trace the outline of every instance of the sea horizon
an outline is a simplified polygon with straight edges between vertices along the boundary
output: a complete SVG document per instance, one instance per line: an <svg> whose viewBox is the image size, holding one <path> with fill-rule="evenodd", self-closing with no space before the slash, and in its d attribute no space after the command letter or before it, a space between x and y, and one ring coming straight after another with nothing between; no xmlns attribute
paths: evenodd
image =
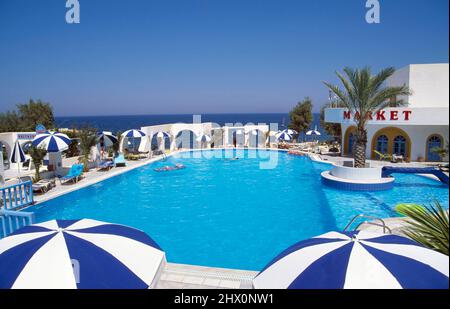
<svg viewBox="0 0 450 309"><path fill-rule="evenodd" d="M94 127L101 131L122 132L129 129L138 129L144 126L158 125L172 123L192 123L192 119L193 115L201 115L201 122L209 122L216 123L222 126L229 123L236 124L236 123L247 124L251 123L258 124L262 123L267 124L277 123L280 129L285 129L289 124L289 113L207 113L203 114L156 114L134 115L106 115L96 116L92 115L86 116L55 116L56 125L60 128L79 128L85 126L89 126ZM320 113L313 113L313 120L310 126L312 130L316 126L322 134L320 141L328 138L320 124Z"/></svg>

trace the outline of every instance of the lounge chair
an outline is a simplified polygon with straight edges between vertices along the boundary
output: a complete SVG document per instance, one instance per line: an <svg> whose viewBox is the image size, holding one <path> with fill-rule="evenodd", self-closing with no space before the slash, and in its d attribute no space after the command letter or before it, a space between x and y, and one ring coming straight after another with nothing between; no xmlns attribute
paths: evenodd
<svg viewBox="0 0 450 309"><path fill-rule="evenodd" d="M122 166L126 166L126 162L123 154L119 154L118 156L114 158L114 163L115 167Z"/></svg>
<svg viewBox="0 0 450 309"><path fill-rule="evenodd" d="M71 181L77 182L81 176L83 172L83 164L74 164L66 175L59 178L61 183L61 184Z"/></svg>
<svg viewBox="0 0 450 309"><path fill-rule="evenodd" d="M48 185L46 184L37 182L37 183L32 184L32 186L33 192L38 193L46 193L49 189Z"/></svg>
<svg viewBox="0 0 450 309"><path fill-rule="evenodd" d="M97 170L99 171L104 170L110 170L113 166L114 168L114 163L111 161L101 161L99 165Z"/></svg>

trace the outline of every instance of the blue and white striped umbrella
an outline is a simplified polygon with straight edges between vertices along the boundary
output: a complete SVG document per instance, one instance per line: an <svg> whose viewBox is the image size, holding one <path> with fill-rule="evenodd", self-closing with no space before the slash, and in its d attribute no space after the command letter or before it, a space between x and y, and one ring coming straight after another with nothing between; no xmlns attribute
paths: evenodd
<svg viewBox="0 0 450 309"><path fill-rule="evenodd" d="M200 134L196 139L197 142L209 142L211 141L211 137L208 135L204 134Z"/></svg>
<svg viewBox="0 0 450 309"><path fill-rule="evenodd" d="M282 131L278 133L274 136L279 140L290 141L292 140L292 136L289 134L283 131Z"/></svg>
<svg viewBox="0 0 450 309"><path fill-rule="evenodd" d="M18 140L17 140L14 145L11 156L10 161L13 163L25 162L26 159L25 154Z"/></svg>
<svg viewBox="0 0 450 309"><path fill-rule="evenodd" d="M47 132L40 134L36 135L31 144L36 147L43 147L49 152L60 152L66 150L69 146L72 140L68 136L62 133L56 132Z"/></svg>
<svg viewBox="0 0 450 309"><path fill-rule="evenodd" d="M133 129L125 131L122 135L123 137L132 138L138 138L146 136L146 135L143 131L134 129Z"/></svg>
<svg viewBox="0 0 450 309"><path fill-rule="evenodd" d="M165 254L157 244L147 235L143 232L129 227L87 219L80 220L54 220L24 227L7 237L0 240L0 289L9 288L84 288L103 289L120 288L133 289L154 287L165 263Z"/></svg>
<svg viewBox="0 0 450 309"><path fill-rule="evenodd" d="M408 289L449 288L449 260L448 256L426 248L407 238L394 235L377 234L362 231L341 233L335 232L330 232L314 238L297 243L286 250L277 257L252 281L255 288L308 289L376 288L391 289L410 288Z"/></svg>
<svg viewBox="0 0 450 309"><path fill-rule="evenodd" d="M110 132L106 131L102 131L97 134L97 138L99 141L103 138L105 144L107 145L111 145L117 142L118 140L116 136L115 136Z"/></svg>
<svg viewBox="0 0 450 309"><path fill-rule="evenodd" d="M170 138L170 134L166 132L162 131L160 131L154 134L154 136L156 136L158 138Z"/></svg>
<svg viewBox="0 0 450 309"><path fill-rule="evenodd" d="M280 131L286 133L290 135L293 135L298 133L298 132L292 129L286 129L282 131Z"/></svg>
<svg viewBox="0 0 450 309"><path fill-rule="evenodd" d="M310 130L306 132L306 135L311 136L311 135L315 135L319 136L322 134L317 130L317 126L316 125L314 130Z"/></svg>

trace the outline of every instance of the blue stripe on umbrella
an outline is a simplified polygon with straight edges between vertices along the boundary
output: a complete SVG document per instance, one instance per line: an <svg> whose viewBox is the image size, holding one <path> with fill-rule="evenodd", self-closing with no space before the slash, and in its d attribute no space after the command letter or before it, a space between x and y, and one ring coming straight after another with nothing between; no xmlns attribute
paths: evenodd
<svg viewBox="0 0 450 309"><path fill-rule="evenodd" d="M64 134L58 132L54 133L47 132L36 136L32 143L33 146L38 147L44 146L47 151L50 152L59 152L63 150L67 149L71 142L71 139L69 138ZM59 141L60 143L57 142Z"/></svg>
<svg viewBox="0 0 450 309"><path fill-rule="evenodd" d="M315 261L292 282L289 287L291 289L339 289L344 286L346 273L351 251L353 247L353 243L349 243L323 256ZM331 272L334 276L329 276Z"/></svg>
<svg viewBox="0 0 450 309"><path fill-rule="evenodd" d="M281 253L275 258L266 266L264 268L261 272L262 272L273 264L280 260L286 256L300 249L308 247L326 243L329 243L342 241L342 239L329 239L321 238L317 237L319 238L313 238L302 241L293 245Z"/></svg>
<svg viewBox="0 0 450 309"><path fill-rule="evenodd" d="M158 131L160 132L156 132L153 136L161 137L160 136L158 135L163 135L162 137L165 138L170 138L170 134L166 132L162 131Z"/></svg>
<svg viewBox="0 0 450 309"><path fill-rule="evenodd" d="M143 232L136 229L125 226L116 225L112 224L107 224L83 229L72 230L80 233L84 233L111 234L133 239L158 249L162 250L156 242Z"/></svg>
<svg viewBox="0 0 450 309"><path fill-rule="evenodd" d="M10 234L11 236L16 235L31 233L46 232L48 232L53 231L45 227L33 225L29 225L31 226L24 226L23 228L19 228L21 229L15 231L14 233Z"/></svg>
<svg viewBox="0 0 450 309"><path fill-rule="evenodd" d="M79 271L79 281L76 287L84 289L143 289L149 286L132 272L128 268L109 253L102 249L85 240L66 233L63 234L66 242L70 257L78 261L80 266Z"/></svg>
<svg viewBox="0 0 450 309"><path fill-rule="evenodd" d="M282 132L276 135L277 139L285 140L288 141L292 140L292 136L284 132Z"/></svg>
<svg viewBox="0 0 450 309"><path fill-rule="evenodd" d="M411 289L449 289L449 278L427 265L407 257L402 256L379 250L375 248L361 244L365 249L385 266L389 271L397 279L401 286L410 288Z"/></svg>
<svg viewBox="0 0 450 309"><path fill-rule="evenodd" d="M10 236L0 241L0 249L3 241L8 246L12 244L12 237L29 235L24 243L20 243L0 253L0 287L5 288L17 287L17 280L22 273L27 277L27 271L33 271L25 267L33 256L56 235L62 235L68 255L71 260L77 260L80 266L80 279L77 288L146 288L153 283L165 258L161 248L149 237L143 232L129 227L101 222L87 222L87 225L80 223L89 227L77 229L70 228L81 220L56 220L41 226L37 225L27 226L17 231ZM119 235L123 242L128 238L126 247L121 250L135 250L141 254L133 258L140 259L140 263L129 268L130 257L116 252L109 252L101 246L106 236L109 241L115 242ZM83 234L97 240L96 244L82 238ZM49 270L55 271L50 264L44 262L45 267L49 267ZM67 283L71 278L67 276L60 279ZM151 259L153 263L145 265L144 260ZM39 232L50 233L45 236L40 236ZM56 246L54 250L61 250L61 246ZM136 244L136 242L146 245L145 247ZM69 234L70 232L79 233L78 235ZM101 237L94 235L101 233ZM156 250L149 250L149 246ZM41 284L47 279L43 278Z"/></svg>
<svg viewBox="0 0 450 309"><path fill-rule="evenodd" d="M59 148L55 138L53 137L52 136L49 140L49 142L47 147L47 151L50 152L58 152L59 150Z"/></svg>
<svg viewBox="0 0 450 309"><path fill-rule="evenodd" d="M36 138L32 141L32 145L36 147L45 139L49 136L45 134L51 134L47 132L48 133L44 133L41 135L36 136Z"/></svg>
<svg viewBox="0 0 450 309"><path fill-rule="evenodd" d="M339 233L335 232L335 236L331 233L308 240L302 241L287 249L273 260L254 280L255 288L330 288L337 289L360 285L390 288L394 287L411 288L448 288L448 257L442 254L426 248L411 240L397 235L383 235L357 231L352 233ZM376 281L363 282L353 281L370 275L374 271L382 271ZM277 277L280 270L287 274L292 271L287 277ZM361 268L366 263L372 265L370 269ZM351 262L353 267L348 267ZM336 245L330 245L336 241ZM360 250L366 250L365 254ZM361 247L355 250L356 246ZM298 268L299 273L295 274Z"/></svg>
<svg viewBox="0 0 450 309"><path fill-rule="evenodd" d="M132 129L133 130L129 130L124 133L124 136L129 138L132 137L141 137L145 136L145 133L140 130Z"/></svg>
<svg viewBox="0 0 450 309"><path fill-rule="evenodd" d="M25 162L26 159L25 154L19 142L20 141L16 141L11 155L10 161L13 163Z"/></svg>
<svg viewBox="0 0 450 309"><path fill-rule="evenodd" d="M118 141L117 137L111 134L105 132L101 132L96 135L98 135L98 139L103 138L103 139L107 139L113 144L117 142Z"/></svg>
<svg viewBox="0 0 450 309"><path fill-rule="evenodd" d="M57 234L56 232L53 234L47 235L21 244L17 246L13 247L6 251L0 254L0 289L7 289L12 287L15 281L22 271L25 266L35 253L52 238ZM15 267L11 267L12 264Z"/></svg>

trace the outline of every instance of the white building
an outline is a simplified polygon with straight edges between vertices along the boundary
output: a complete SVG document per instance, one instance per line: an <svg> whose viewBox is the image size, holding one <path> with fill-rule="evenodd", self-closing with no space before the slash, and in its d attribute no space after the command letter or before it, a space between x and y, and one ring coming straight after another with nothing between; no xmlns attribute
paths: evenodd
<svg viewBox="0 0 450 309"><path fill-rule="evenodd" d="M155 139L154 135L159 132L166 132L170 135L169 139L157 141L160 149L166 149L170 148L171 151L179 149L222 147L265 147L268 140L269 125L254 125L250 124L239 126L222 126L212 123L182 123L166 124L142 127L141 129L146 135ZM203 144L196 139L203 134L211 137L211 141Z"/></svg>
<svg viewBox="0 0 450 309"><path fill-rule="evenodd" d="M439 147L445 147L449 139L449 63L444 64L412 64L398 70L387 81L387 86L394 86L407 85L412 91L412 95L402 98L407 104L400 108L388 108L373 115L367 126L368 134L367 158L377 159L374 150L387 154L397 154L402 155L409 161L440 161L440 157L430 150ZM344 108L328 108L325 112L325 120L328 122L341 124L342 132L342 155L351 155L353 143L353 135L356 129L354 119L360 115L354 115Z"/></svg>

